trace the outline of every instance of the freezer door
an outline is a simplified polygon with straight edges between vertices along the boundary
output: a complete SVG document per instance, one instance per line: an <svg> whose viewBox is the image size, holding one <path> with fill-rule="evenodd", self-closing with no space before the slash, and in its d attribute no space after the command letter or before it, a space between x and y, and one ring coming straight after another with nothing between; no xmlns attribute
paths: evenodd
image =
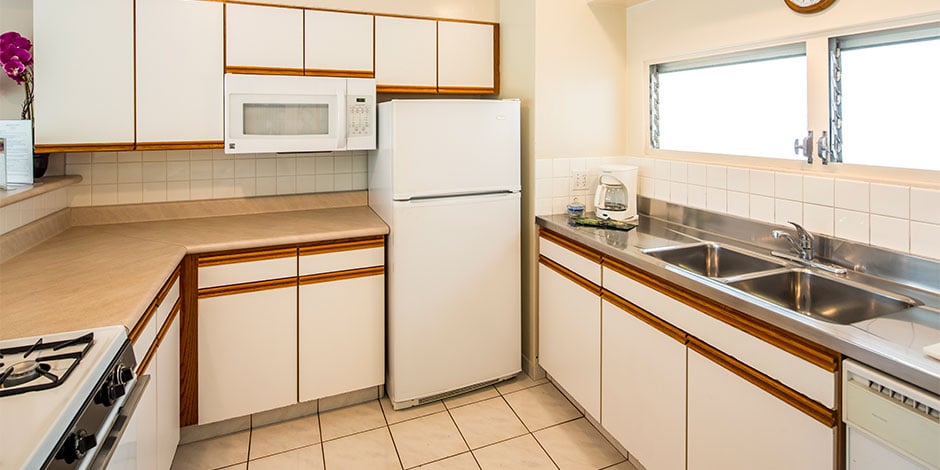
<svg viewBox="0 0 940 470"><path fill-rule="evenodd" d="M383 127L380 132L392 132L391 139L380 139L380 145L390 146L390 156L393 160L392 176L393 198L397 200L439 195L479 193L503 190L515 191L520 189L520 137L519 100L396 100L379 105L380 122L382 113L391 113L391 130Z"/></svg>
<svg viewBox="0 0 940 470"><path fill-rule="evenodd" d="M388 289L388 393L394 403L426 397L514 374L521 370L520 194L515 194L469 197L395 203L389 243L387 271Z"/></svg>

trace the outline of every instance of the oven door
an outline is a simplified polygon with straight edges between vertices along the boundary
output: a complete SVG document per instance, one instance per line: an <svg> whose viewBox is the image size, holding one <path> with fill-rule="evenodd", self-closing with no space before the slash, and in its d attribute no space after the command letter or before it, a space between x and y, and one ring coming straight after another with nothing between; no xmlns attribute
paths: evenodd
<svg viewBox="0 0 940 470"><path fill-rule="evenodd" d="M314 77L235 75L230 74L226 76L225 107L225 153L262 153L345 150L346 146L346 79Z"/></svg>
<svg viewBox="0 0 940 470"><path fill-rule="evenodd" d="M153 394L147 394L149 384L151 377L147 375L140 375L134 381L133 388L116 415L108 432L99 442L102 442L97 453L85 468L94 470L107 468L113 470L138 468L137 461L137 453L139 433L135 414L142 401L146 401L145 395L153 399Z"/></svg>

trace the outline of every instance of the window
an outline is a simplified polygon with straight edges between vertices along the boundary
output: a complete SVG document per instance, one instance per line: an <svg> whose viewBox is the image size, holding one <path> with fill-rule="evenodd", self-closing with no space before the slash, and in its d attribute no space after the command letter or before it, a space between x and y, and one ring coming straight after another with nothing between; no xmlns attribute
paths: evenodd
<svg viewBox="0 0 940 470"><path fill-rule="evenodd" d="M651 67L650 105L651 117L651 144L653 148L684 151L781 158L801 158L794 154L793 139L806 135L807 126L807 75L805 45L798 44L694 60L657 64Z"/></svg>
<svg viewBox="0 0 940 470"><path fill-rule="evenodd" d="M834 158L849 163L866 165L935 170L940 170L940 79L940 23L918 27L837 38L830 41L831 79L830 101Z"/></svg>

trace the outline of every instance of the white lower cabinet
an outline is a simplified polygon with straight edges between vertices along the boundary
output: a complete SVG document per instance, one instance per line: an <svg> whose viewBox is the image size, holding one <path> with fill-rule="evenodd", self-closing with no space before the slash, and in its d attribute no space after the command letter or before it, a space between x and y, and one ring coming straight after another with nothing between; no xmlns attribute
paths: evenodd
<svg viewBox="0 0 940 470"><path fill-rule="evenodd" d="M198 393L199 424L214 422L290 405L297 402L297 287L292 286L198 298L198 305Z"/></svg>
<svg viewBox="0 0 940 470"><path fill-rule="evenodd" d="M176 314L165 333L150 368L156 365L156 372L150 375L156 378L156 383L150 383L156 392L156 468L160 470L168 470L172 464L180 437L180 321L180 315Z"/></svg>
<svg viewBox="0 0 940 470"><path fill-rule="evenodd" d="M764 470L806 470L834 468L835 444L835 431L693 350L688 351L688 470L751 470L757 468Z"/></svg>
<svg viewBox="0 0 940 470"><path fill-rule="evenodd" d="M384 276L380 273L375 275L301 285L299 289L299 401L311 400L384 384L384 338L385 334L384 301Z"/></svg>
<svg viewBox="0 0 940 470"><path fill-rule="evenodd" d="M151 380L147 388L142 395L110 462L108 468L112 470L157 470L157 394L155 384L153 380L155 375L155 363L151 362L147 369L141 375L149 375Z"/></svg>
<svg viewBox="0 0 940 470"><path fill-rule="evenodd" d="M601 335L599 290L593 291L554 270L543 263L539 265L539 363L558 384L563 388L595 419L600 419L600 393ZM568 276L577 277L572 272Z"/></svg>
<svg viewBox="0 0 940 470"><path fill-rule="evenodd" d="M648 470L684 469L686 458L685 452L686 402L686 346L683 340L678 340L643 321L633 314L606 300L602 303L603 321L602 395L603 399L601 425Z"/></svg>

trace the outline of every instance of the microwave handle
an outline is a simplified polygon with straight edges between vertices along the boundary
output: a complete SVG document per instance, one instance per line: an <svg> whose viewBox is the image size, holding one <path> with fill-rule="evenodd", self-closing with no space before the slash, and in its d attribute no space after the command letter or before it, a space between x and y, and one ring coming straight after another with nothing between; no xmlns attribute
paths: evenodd
<svg viewBox="0 0 940 470"><path fill-rule="evenodd" d="M347 113L346 96L345 91L337 91L337 130L337 140L336 149L343 150L347 147Z"/></svg>

